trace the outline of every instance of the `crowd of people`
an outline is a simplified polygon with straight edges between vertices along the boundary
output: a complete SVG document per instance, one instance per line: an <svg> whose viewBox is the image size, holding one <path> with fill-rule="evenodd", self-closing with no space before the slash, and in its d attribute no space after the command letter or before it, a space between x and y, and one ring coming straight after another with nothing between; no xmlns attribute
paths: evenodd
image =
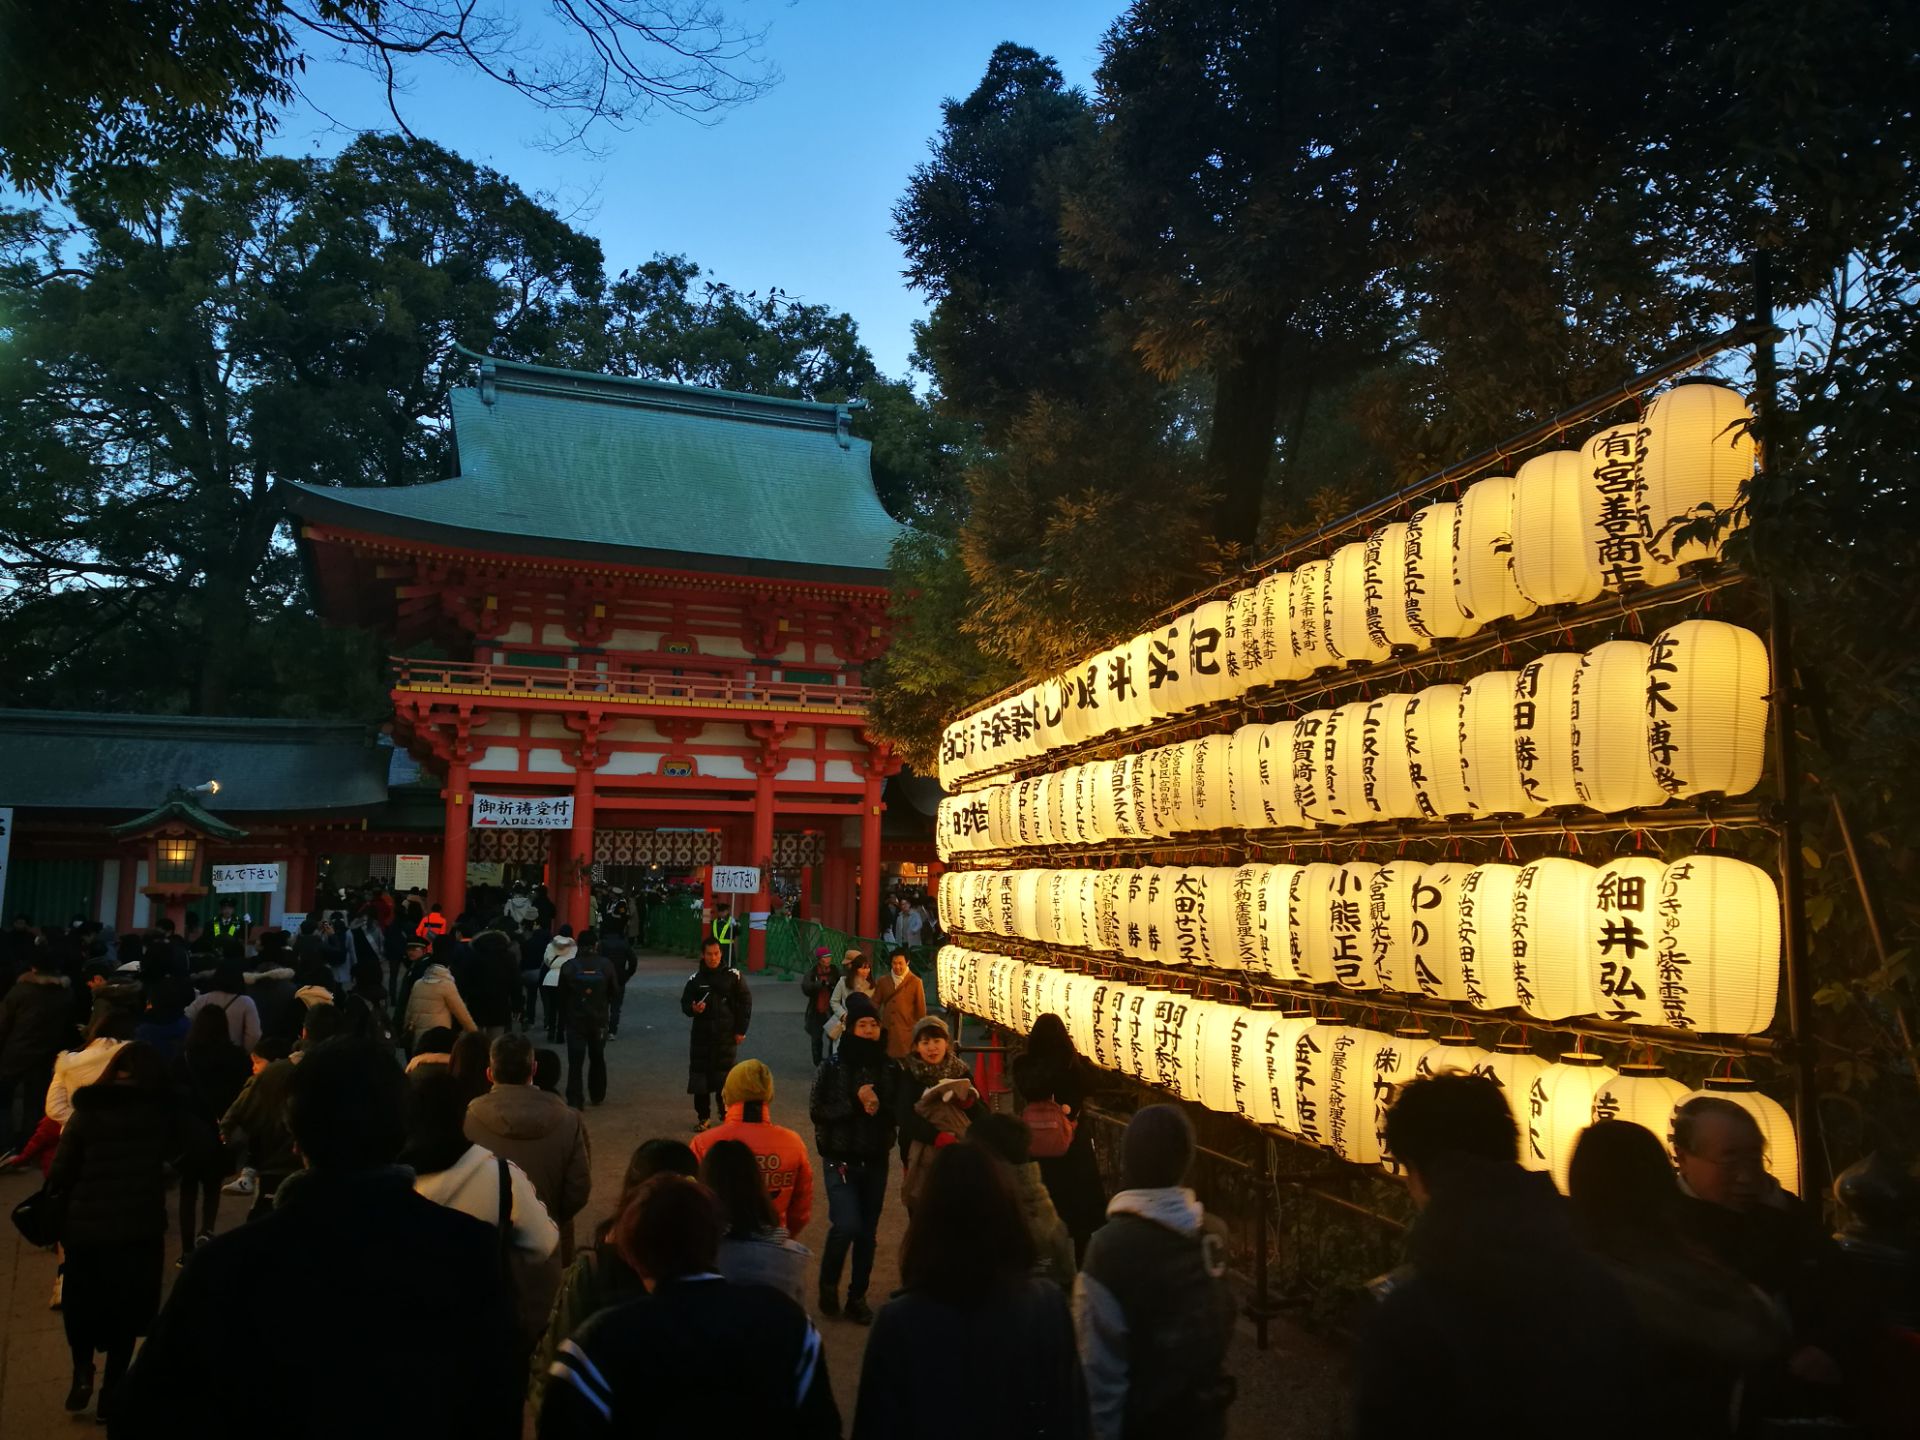
<svg viewBox="0 0 1920 1440"><path fill-rule="evenodd" d="M815 1067L806 1102L813 1143L773 1119L774 1071L746 1054L754 997L717 922L681 992L694 1134L638 1144L604 1218L575 1237L593 1195L587 1115L607 1094L606 1055L633 957L594 926L566 935L529 889L449 922L425 896L303 926L297 937L246 937L225 906L207 926L115 937L101 927L9 932L0 1050L7 1169L42 1172L62 1261L57 1291L73 1365L67 1404L130 1436L236 1432L262 1423L318 1436L368 1426L390 1433L517 1436L529 1418L547 1440L728 1431L836 1437L846 1429L824 1358L822 1324L867 1326L851 1434L928 1440L980 1430L1101 1440L1225 1436L1237 1386L1228 1362L1237 1324L1228 1230L1189 1187L1197 1135L1181 1105L1138 1108L1109 1152L1120 1182L1110 1194L1093 1138L1101 1074L1076 1052L1058 1015L1041 1016L1011 1065L1012 1109L983 1096L900 944L881 957L817 955L799 990ZM1676 1114L1671 1153L1642 1127L1601 1120L1580 1136L1566 1196L1520 1162L1516 1123L1491 1080L1447 1071L1401 1087L1384 1133L1417 1208L1402 1268L1376 1282L1354 1351L1353 1429L1364 1440L1420 1430L1749 1436L1770 1424L1841 1420L1864 1434L1901 1434L1919 1412L1912 1263L1890 1284L1882 1252L1836 1244L1770 1174L1759 1126L1731 1099L1697 1097ZM871 1294L881 1220L893 1195L908 1218L895 1293ZM178 1275L163 1307L169 1188L177 1182ZM227 1195L247 1200L247 1224L214 1234ZM338 1356L370 1320L393 1333ZM826 1220L817 1255L803 1240L819 1209ZM267 1335L281 1360L244 1362Z"/></svg>

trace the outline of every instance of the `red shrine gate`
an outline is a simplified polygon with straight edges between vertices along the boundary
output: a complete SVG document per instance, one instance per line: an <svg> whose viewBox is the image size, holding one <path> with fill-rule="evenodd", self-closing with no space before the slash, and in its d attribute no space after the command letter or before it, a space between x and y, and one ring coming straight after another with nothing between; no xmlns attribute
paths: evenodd
<svg viewBox="0 0 1920 1440"><path fill-rule="evenodd" d="M867 442L850 437L847 408L556 370L479 358L478 384L454 391L452 413L461 473L446 481L406 488L285 487L323 613L332 621L380 627L396 646L393 698L395 737L445 780L446 834L436 888L466 876L473 795L572 798L572 827L543 840L564 915L584 925L593 862L642 849L620 832L694 828L717 832L725 863L760 867L763 887L750 908L766 912L777 831L818 836L816 843L781 835L784 850L821 858L827 922L870 935L877 932L883 782L899 763L867 734L861 668L885 650L886 552L899 530L874 497ZM755 930L750 954L759 961L765 938Z"/></svg>

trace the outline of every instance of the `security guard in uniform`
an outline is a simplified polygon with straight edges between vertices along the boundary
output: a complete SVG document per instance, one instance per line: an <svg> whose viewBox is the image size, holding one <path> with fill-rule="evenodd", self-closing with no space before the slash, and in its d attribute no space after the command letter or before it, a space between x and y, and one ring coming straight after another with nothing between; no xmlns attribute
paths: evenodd
<svg viewBox="0 0 1920 1440"><path fill-rule="evenodd" d="M722 948L722 953L729 965L735 964L737 959L734 948L737 929L737 923L731 914L729 902L719 901L716 906L709 937L718 942Z"/></svg>
<svg viewBox="0 0 1920 1440"><path fill-rule="evenodd" d="M234 902L230 899L221 899L218 914L209 926L209 934L216 948L222 948L229 943L245 943L246 921L234 913Z"/></svg>

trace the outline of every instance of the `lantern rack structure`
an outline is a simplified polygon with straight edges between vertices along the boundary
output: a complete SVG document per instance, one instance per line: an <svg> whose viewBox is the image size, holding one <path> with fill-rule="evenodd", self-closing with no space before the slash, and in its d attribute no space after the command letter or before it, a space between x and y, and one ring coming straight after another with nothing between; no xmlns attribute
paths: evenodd
<svg viewBox="0 0 1920 1440"><path fill-rule="evenodd" d="M1801 1165L1800 1194L1817 1195L1826 1182L1808 1030L1812 1009L1799 822L1801 780L1794 721L1797 687L1786 598L1723 559L1685 565L1678 580L1501 621L1469 636L1438 641L1425 650L1398 649L1377 661L1253 690L1144 725L970 773L957 787L963 795L999 780L1022 779L1307 711L1338 691L1362 694L1394 678L1459 667L1520 645L1545 650L1553 639L1608 625L1641 628L1643 615L1677 606L1711 607L1715 594L1741 590L1740 617L1764 636L1773 678L1769 706L1772 794L1739 800L1668 804L1612 814L1552 812L1533 817L1391 822L1294 830L1243 830L1076 845L957 852L955 869L1098 868L1121 864L1258 864L1270 854L1488 842L1508 848L1516 839L1591 836L1639 837L1673 832L1764 831L1773 838L1781 917L1784 1035L1720 1036L1589 1018L1544 1022L1422 997L1344 991L1233 972L1167 966L991 935L962 933L961 943L985 952L1042 959L1160 989L1212 987L1263 1008L1278 999L1450 1021L1466 1026L1505 1025L1663 1051L1730 1057L1765 1057L1780 1063L1794 1078L1793 1112ZM1776 428L1776 345L1780 339L1762 275L1756 287L1754 316L1547 420L1282 546L1248 569L1161 612L1157 624L1232 593L1293 562L1325 554L1335 541L1409 511L1415 503L1564 435L1735 347L1752 346L1754 435L1762 469ZM1021 694L1017 684L975 708L973 713Z"/></svg>

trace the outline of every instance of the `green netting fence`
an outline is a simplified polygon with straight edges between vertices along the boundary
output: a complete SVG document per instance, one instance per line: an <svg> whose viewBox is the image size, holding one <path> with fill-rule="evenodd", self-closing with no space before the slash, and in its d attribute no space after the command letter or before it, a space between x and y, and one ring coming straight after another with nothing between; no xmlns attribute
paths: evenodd
<svg viewBox="0 0 1920 1440"><path fill-rule="evenodd" d="M794 979L810 967L815 949L827 946L837 967L843 963L848 948L858 948L882 968L889 943L878 939L854 937L813 920L798 920L782 915L769 918L766 931L766 973L782 979ZM643 909L641 943L644 949L697 958L704 931L699 911L682 905L653 905ZM911 967L931 990L938 946L922 946L909 949Z"/></svg>
<svg viewBox="0 0 1920 1440"><path fill-rule="evenodd" d="M699 910L683 905L650 905L643 908L640 945L645 949L697 958L703 933L703 922Z"/></svg>

